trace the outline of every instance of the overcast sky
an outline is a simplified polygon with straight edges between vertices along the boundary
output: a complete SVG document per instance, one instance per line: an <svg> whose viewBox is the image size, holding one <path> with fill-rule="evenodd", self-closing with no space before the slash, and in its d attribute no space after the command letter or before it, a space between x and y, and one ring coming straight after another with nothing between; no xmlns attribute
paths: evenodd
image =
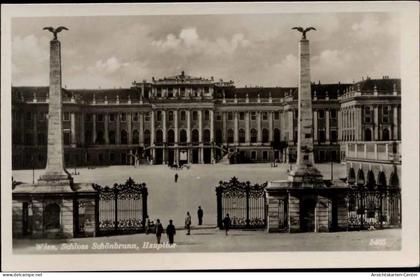
<svg viewBox="0 0 420 277"><path fill-rule="evenodd" d="M52 34L41 29L45 26L57 26L64 25L70 29L59 34L62 47L63 86L70 88L99 88L130 87L132 81L151 80L152 76L159 78L179 74L183 69L186 74L234 81L237 87L248 85L271 86L297 86L298 74L298 44L300 34L290 29L295 26L315 26L317 31L307 33L311 43L311 73L313 81L324 83L357 81L368 75L375 79L385 76L400 78L400 34L399 19L396 15L381 13L335 13L333 14L298 14L163 16L137 16L20 18L12 20L12 85L17 86L48 86L49 70L49 44Z"/></svg>

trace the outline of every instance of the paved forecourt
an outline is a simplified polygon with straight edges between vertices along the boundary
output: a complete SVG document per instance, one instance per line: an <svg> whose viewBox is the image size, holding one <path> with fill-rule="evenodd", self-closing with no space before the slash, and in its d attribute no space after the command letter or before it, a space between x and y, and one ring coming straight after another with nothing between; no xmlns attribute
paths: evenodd
<svg viewBox="0 0 420 277"><path fill-rule="evenodd" d="M75 182L93 182L103 186L111 186L115 183L124 183L130 176L137 182L146 182L149 191L148 206L149 217L153 220L160 218L165 226L171 218L177 227L183 227L186 212L190 210L193 220L193 225L197 225L197 217L196 213L199 205L204 209L204 225L216 226L216 195L215 188L221 180L228 180L235 175L239 180L254 183L262 183L267 181L287 178L289 164L278 164L278 167L271 167L270 163L260 163L258 164L245 164L229 165L221 164L209 165L195 164L189 169L173 170L164 165L143 165L138 167L128 166L118 166L98 167L93 169L83 168L78 168L79 175L73 175ZM32 170L14 170L13 175L15 181L32 182ZM345 176L345 165L339 164L334 164L334 178L340 178ZM318 164L317 166L326 179L330 177L330 164ZM43 170L35 170L35 181L38 179ZM178 183L173 182L175 173L179 174ZM67 169L73 173L75 169Z"/></svg>
<svg viewBox="0 0 420 277"><path fill-rule="evenodd" d="M185 230L177 230L174 246L170 247L165 234L162 238L161 248L157 249L156 238L154 234L139 234L105 237L51 240L41 239L34 240L22 239L14 241L14 254L69 254L92 253L152 253L207 252L232 252L255 251L378 251L401 250L401 229L392 229L372 231L364 231L325 233L269 233L261 231L251 231L231 230L227 237L222 230L214 228L206 229L193 229L191 235L187 236Z"/></svg>

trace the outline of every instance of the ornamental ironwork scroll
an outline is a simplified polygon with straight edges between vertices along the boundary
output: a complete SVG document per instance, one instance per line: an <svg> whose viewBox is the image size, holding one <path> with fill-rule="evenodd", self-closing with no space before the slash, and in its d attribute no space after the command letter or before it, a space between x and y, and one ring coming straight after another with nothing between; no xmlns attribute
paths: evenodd
<svg viewBox="0 0 420 277"><path fill-rule="evenodd" d="M350 185L346 199L348 211L348 228L351 230L356 230L373 228L377 229L401 226L401 197L400 188L390 186L376 185L369 188L363 185Z"/></svg>
<svg viewBox="0 0 420 277"><path fill-rule="evenodd" d="M231 228L265 228L267 221L267 213L265 189L268 183L250 185L252 184L249 181L245 182L240 182L235 176L228 181L220 181L219 185L216 189L217 199L217 219L219 228L224 228L223 223L223 219L228 213L231 220Z"/></svg>
<svg viewBox="0 0 420 277"><path fill-rule="evenodd" d="M92 186L98 193L96 204L97 223L96 230L99 235L118 234L142 232L144 231L144 222L147 216L147 201L148 191L145 183L135 183L133 179L129 178L124 184L116 184L112 187L105 186L105 188L95 184Z"/></svg>

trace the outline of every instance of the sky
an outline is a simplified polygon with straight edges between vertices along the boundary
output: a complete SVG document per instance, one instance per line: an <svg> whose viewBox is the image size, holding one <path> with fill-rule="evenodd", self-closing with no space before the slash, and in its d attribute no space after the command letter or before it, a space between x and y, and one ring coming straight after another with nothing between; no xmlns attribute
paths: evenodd
<svg viewBox="0 0 420 277"><path fill-rule="evenodd" d="M400 78L400 24L398 14L384 13L324 13L318 14L175 15L155 16L117 16L14 18L12 22L12 86L49 86L49 44L52 34L41 29L46 26L66 26L69 30L58 34L62 49L62 74L63 86L70 88L129 88L132 82L177 75L184 71L188 75L234 81L237 87L252 86L298 86L298 44L301 34L291 28L297 26L313 26L318 30L308 32L311 50L311 78L313 82L330 83L360 81L362 77L381 78L385 76Z"/></svg>

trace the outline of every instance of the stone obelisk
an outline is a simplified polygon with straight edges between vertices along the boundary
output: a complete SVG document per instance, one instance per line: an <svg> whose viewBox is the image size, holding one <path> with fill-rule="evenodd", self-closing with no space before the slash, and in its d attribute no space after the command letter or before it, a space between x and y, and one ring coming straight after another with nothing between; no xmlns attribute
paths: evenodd
<svg viewBox="0 0 420 277"><path fill-rule="evenodd" d="M302 38L299 43L300 67L298 93L298 131L297 154L297 159L295 169L290 172L289 176L289 180L292 181L302 182L316 180L322 180L322 176L318 169L314 166L313 147L313 119L312 106L311 89L310 66L310 53L309 40L306 39L306 33L308 29L303 32Z"/></svg>
<svg viewBox="0 0 420 277"><path fill-rule="evenodd" d="M64 185L72 183L72 176L65 170L64 163L63 133L62 128L62 85L61 62L61 47L60 42L57 38L54 32L55 37L50 42L50 71L49 94L48 126L48 138L47 163L45 173L40 177L39 181L40 183L49 182L54 182L54 184Z"/></svg>

